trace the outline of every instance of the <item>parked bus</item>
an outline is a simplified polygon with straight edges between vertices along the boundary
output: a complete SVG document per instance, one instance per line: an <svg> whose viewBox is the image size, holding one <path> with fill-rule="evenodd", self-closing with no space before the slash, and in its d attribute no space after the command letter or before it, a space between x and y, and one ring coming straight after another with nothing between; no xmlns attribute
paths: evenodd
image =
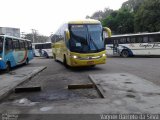
<svg viewBox="0 0 160 120"><path fill-rule="evenodd" d="M8 71L13 67L24 63L27 64L28 64L28 63L32 58L33 60L33 54L31 41L29 40L18 38L10 36L4 35L0 35L0 70L6 69Z"/></svg>
<svg viewBox="0 0 160 120"><path fill-rule="evenodd" d="M109 37L111 36L111 32L109 28L106 27L102 28L102 26L100 22L96 20L83 20L79 21L71 21L62 25L54 35L52 35L51 40L53 44L52 47L53 51L53 55L54 59L62 62L67 66L94 66L98 64L105 64L106 62L106 55L104 41L103 37L103 33L108 33L107 36Z"/></svg>
<svg viewBox="0 0 160 120"><path fill-rule="evenodd" d="M137 55L160 55L160 32L154 32L150 33L145 33L133 34L119 35L115 35L108 39L107 37L106 39L106 51L108 55L118 55L123 57L127 57Z"/></svg>
<svg viewBox="0 0 160 120"><path fill-rule="evenodd" d="M45 43L32 43L32 47L34 52L34 56L37 57L41 57L39 56L46 57L47 58L52 57L52 53L51 42L47 42Z"/></svg>

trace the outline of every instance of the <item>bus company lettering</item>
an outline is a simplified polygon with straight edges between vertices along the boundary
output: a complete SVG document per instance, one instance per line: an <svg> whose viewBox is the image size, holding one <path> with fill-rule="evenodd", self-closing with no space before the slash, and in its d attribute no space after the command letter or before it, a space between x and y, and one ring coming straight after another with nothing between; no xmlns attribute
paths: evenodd
<svg viewBox="0 0 160 120"><path fill-rule="evenodd" d="M138 45L141 47L148 48L153 48L160 47L160 43L150 43L146 44L142 44Z"/></svg>
<svg viewBox="0 0 160 120"><path fill-rule="evenodd" d="M155 47L160 47L160 43L154 43L153 45L153 49Z"/></svg>

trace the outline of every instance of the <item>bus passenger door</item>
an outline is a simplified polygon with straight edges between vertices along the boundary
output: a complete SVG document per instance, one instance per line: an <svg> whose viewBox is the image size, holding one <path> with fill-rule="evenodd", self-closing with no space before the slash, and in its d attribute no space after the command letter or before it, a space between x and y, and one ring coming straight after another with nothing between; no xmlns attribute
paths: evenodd
<svg viewBox="0 0 160 120"><path fill-rule="evenodd" d="M117 39L114 39L113 42L113 55L117 55L118 53L118 51L119 43Z"/></svg>

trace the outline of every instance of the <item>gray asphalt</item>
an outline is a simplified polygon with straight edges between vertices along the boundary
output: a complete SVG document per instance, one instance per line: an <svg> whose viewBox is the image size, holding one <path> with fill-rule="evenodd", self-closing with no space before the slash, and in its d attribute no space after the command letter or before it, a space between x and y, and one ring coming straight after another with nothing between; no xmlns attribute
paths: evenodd
<svg viewBox="0 0 160 120"><path fill-rule="evenodd" d="M3 100L2 102L11 102L15 100L23 98L27 98L32 101L37 102L56 101L73 99L77 100L78 99L93 99L100 98L100 97L97 92L94 88L90 89L70 90L67 89L67 85L72 84L80 84L91 83L90 79L88 77L89 74L111 73L129 73L138 76L154 83L160 86L160 73L159 75L160 67L160 58L146 57L137 57L127 58L113 57L109 57L106 64L102 65L98 65L94 68L90 67L69 69L64 67L60 62L56 62L52 59L39 58L35 58L28 66L47 66L47 69L42 72L28 82L20 86L38 86L38 85L42 87L42 91L40 92L26 93L13 93Z"/></svg>

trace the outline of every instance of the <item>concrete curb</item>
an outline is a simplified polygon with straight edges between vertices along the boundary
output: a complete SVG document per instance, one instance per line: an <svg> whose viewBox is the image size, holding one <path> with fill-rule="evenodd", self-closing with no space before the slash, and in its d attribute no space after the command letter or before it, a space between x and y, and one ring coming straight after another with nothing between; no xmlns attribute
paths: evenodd
<svg viewBox="0 0 160 120"><path fill-rule="evenodd" d="M29 80L33 77L37 75L37 74L41 72L48 67L45 66L43 67L39 67L39 68L35 70L34 69L32 73L23 78L21 78L23 79L16 84L13 84L9 86L4 89L2 90L4 91L0 91L0 101L7 96L12 92L13 92L14 89L19 85L23 83L28 81Z"/></svg>
<svg viewBox="0 0 160 120"><path fill-rule="evenodd" d="M96 84L96 82L92 76L93 75L90 75L88 76L91 81L95 86L96 89L101 98L106 98L102 88L101 88L100 84Z"/></svg>

